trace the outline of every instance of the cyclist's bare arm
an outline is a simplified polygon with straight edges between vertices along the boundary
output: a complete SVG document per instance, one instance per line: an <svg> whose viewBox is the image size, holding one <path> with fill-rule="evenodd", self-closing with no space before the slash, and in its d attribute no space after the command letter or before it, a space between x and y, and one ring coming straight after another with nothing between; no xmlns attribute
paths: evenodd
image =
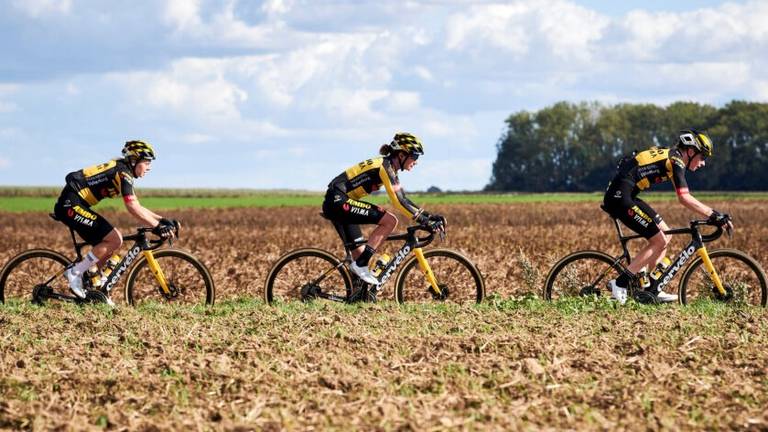
<svg viewBox="0 0 768 432"><path fill-rule="evenodd" d="M125 206L128 212L148 227L153 227L157 226L161 217L141 205L135 196L130 196L133 198L124 197Z"/></svg>
<svg viewBox="0 0 768 432"><path fill-rule="evenodd" d="M709 217L712 213L713 209L710 207L704 204L694 197L686 190L682 193L678 192L678 201L685 207L692 211L701 215L705 217Z"/></svg>

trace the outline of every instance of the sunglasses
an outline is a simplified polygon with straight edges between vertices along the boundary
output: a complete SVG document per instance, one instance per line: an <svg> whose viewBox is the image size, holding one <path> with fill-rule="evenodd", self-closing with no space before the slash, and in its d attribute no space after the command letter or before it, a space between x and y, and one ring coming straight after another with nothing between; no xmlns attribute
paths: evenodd
<svg viewBox="0 0 768 432"><path fill-rule="evenodd" d="M414 161L418 160L418 159L420 155L418 154L413 153L409 155Z"/></svg>

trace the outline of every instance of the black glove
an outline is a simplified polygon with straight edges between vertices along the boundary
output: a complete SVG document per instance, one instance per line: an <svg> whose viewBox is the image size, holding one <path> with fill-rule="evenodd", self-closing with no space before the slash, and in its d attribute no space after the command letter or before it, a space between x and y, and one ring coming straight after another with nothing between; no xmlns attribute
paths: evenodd
<svg viewBox="0 0 768 432"><path fill-rule="evenodd" d="M723 214L713 209L711 214L708 219L708 223L718 226L722 226L728 223L731 217L727 214Z"/></svg>
<svg viewBox="0 0 768 432"><path fill-rule="evenodd" d="M433 226L437 226L439 225L444 226L442 227L447 226L447 219L443 216L438 214L434 214L429 216L428 219L429 224Z"/></svg>
<svg viewBox="0 0 768 432"><path fill-rule="evenodd" d="M152 233L162 238L166 238L170 236L173 232L176 226L176 222L165 218L161 218L158 224L152 229Z"/></svg>

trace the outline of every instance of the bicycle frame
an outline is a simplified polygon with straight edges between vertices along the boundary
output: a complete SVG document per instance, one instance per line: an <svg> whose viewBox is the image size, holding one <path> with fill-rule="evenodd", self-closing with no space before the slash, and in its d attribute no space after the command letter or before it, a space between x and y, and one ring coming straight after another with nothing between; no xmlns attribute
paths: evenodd
<svg viewBox="0 0 768 432"><path fill-rule="evenodd" d="M710 259L704 244L715 240L721 236L723 231L722 227L718 227L714 233L708 235L702 236L699 231L698 227L702 225L712 225L704 220L695 220L690 222L690 227L686 228L677 228L664 231L665 234L673 235L688 234L692 236L691 242L678 254L676 259L673 264L666 268L652 286L653 289L660 290L667 286L675 276L684 266L694 254L694 253L701 257L703 265L711 277L718 291L722 295L726 295L726 291L719 276ZM626 259L628 264L631 263L631 257L627 247L627 243L632 240L642 238L639 234L624 236L620 225L618 219L613 219L619 238L622 248L623 254L617 258L613 265L619 265L626 272L626 268L621 263L621 259ZM599 281L605 275L601 275Z"/></svg>
<svg viewBox="0 0 768 432"><path fill-rule="evenodd" d="M423 252L423 248L434 240L434 233L421 226L412 226L407 228L406 233L391 235L386 238L385 241L400 241L404 239L405 243L388 263L381 271L378 284L374 286L378 292L383 286L396 272L399 266L404 262L411 252L415 254L421 270L424 274L431 287L437 295L442 295L442 291L438 285L435 275L425 258ZM348 265L353 261L351 251L361 245L365 244L365 240L348 243L344 241L345 253L345 258L339 265L328 270L311 283L316 284L323 280L326 276L335 270L340 266ZM343 302L348 301L350 298L324 293L319 293L319 297L329 300ZM426 231L430 233L427 237L422 239L418 238L416 234L419 231ZM334 226L344 239L343 230L340 225L333 221Z"/></svg>
<svg viewBox="0 0 768 432"><path fill-rule="evenodd" d="M145 255L149 267L161 288L163 296L170 297L173 295L169 286L168 281L153 254L153 251L159 248L166 240L151 240L147 238L146 233L151 232L151 228L139 228L136 234L123 237L125 241L133 241L134 243L109 275L102 285L101 290L109 295L119 280L141 254ZM77 242L73 230L70 229L74 247L77 257L75 262L82 260L82 249L90 245L85 242ZM53 277L46 282L46 285L56 278L62 275L66 269L61 270ZM54 293L57 298L62 296L66 299L71 297ZM169 243L172 243L172 239L168 239Z"/></svg>

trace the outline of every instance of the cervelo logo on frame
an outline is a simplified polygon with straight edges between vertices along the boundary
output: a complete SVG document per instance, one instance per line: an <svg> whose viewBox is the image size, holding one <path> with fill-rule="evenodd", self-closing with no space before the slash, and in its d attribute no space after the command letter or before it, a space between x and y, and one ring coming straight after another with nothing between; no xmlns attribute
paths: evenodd
<svg viewBox="0 0 768 432"><path fill-rule="evenodd" d="M141 251L140 246L136 246L131 249L123 260L121 264L109 277L109 281L105 288L109 293L125 271L131 264L135 259Z"/></svg>
<svg viewBox="0 0 768 432"><path fill-rule="evenodd" d="M390 265L387 269L383 276L382 276L378 285L380 286L384 284L391 276L397 268L410 252L412 248L408 245L405 245L397 254L394 259L393 258Z"/></svg>
<svg viewBox="0 0 768 432"><path fill-rule="evenodd" d="M681 254L675 265L671 268L658 285L658 289L661 290L670 282L675 275L680 269L696 251L696 247L692 245L685 249Z"/></svg>

